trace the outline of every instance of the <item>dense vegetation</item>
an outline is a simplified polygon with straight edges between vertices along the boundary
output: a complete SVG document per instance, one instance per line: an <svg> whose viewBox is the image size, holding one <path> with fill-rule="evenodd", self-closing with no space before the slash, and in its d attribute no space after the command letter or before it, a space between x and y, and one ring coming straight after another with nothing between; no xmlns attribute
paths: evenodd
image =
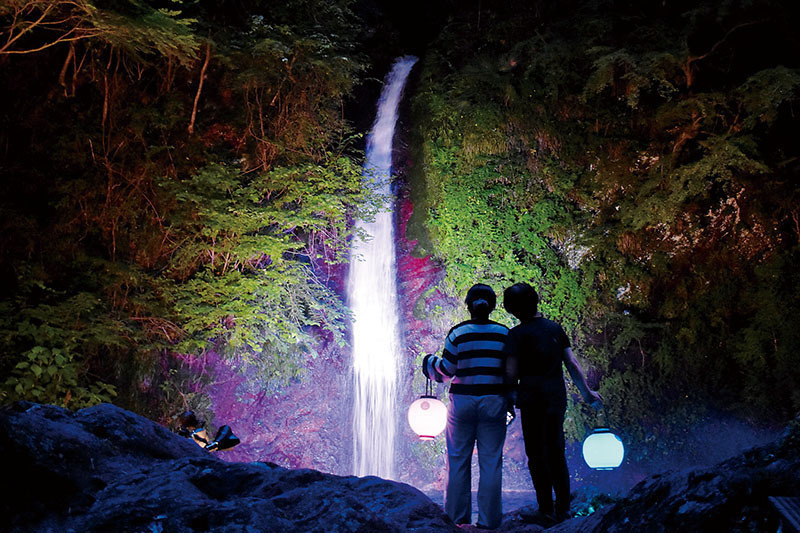
<svg viewBox="0 0 800 533"><path fill-rule="evenodd" d="M486 281L499 289L524 279L540 287L545 314L564 323L607 403L610 417L639 442L678 432L707 409L727 411L754 421L785 421L800 410L797 319L800 308L800 152L795 133L800 82L797 8L790 0L660 1L569 0L565 2L484 0L473 5L447 1L423 15L428 28L439 14L450 13L444 28L424 51L413 86L410 189L416 210L410 228L422 254L433 254L447 271L439 289L458 298L472 282ZM364 43L381 46L360 21L380 19L378 2L339 0L196 2L172 0L7 0L0 5L0 393L3 402L22 398L78 407L106 400L161 418L197 400L201 378L181 364L214 352L258 365L266 382L277 389L299 374L321 339L342 343L347 311L335 289L354 216L369 216L378 204L373 192L361 186L351 102L369 61ZM570 433L577 437L590 423L581 407L570 407ZM385 43L372 58L404 54Z"/></svg>
<svg viewBox="0 0 800 533"><path fill-rule="evenodd" d="M544 313L566 325L607 403L609 417L639 443L671 432L673 440L658 439L670 447L691 422L719 409L760 422L787 420L800 410L797 318L800 307L800 190L798 183L797 105L800 94L799 45L794 32L798 11L792 2L626 2L590 0L563 3L511 2L453 17L427 54L413 106L418 165L413 188L419 216L414 225L422 253L434 252L448 269L442 288L455 296L479 278L499 288L524 279L540 287ZM582 408L570 407L571 434L578 436L591 424Z"/></svg>
<svg viewBox="0 0 800 533"><path fill-rule="evenodd" d="M213 351L246 359L261 367L265 382L279 387L301 371L303 357L313 356L319 335L342 342L346 310L325 278L346 247L349 216L370 214L376 204L373 193L362 187L354 133L342 115L343 99L352 89L364 64L353 44L359 28L347 1L238 2L9 0L0 4L0 136L1 156L0 339L3 402L22 398L79 407L108 399L158 418L185 408L187 396L202 390L199 380L180 363Z"/></svg>

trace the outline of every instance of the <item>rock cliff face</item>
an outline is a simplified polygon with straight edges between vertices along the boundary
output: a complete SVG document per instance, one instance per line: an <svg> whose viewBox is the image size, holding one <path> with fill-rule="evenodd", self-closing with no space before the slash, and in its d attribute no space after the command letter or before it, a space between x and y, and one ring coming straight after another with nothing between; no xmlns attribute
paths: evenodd
<svg viewBox="0 0 800 533"><path fill-rule="evenodd" d="M240 372L230 362L220 357L208 358L215 380L208 388L215 414L214 425L229 424L243 443L226 453L225 460L245 462L267 460L288 468L309 468L342 475L351 472L352 448L350 443L352 410L350 364L343 353L330 343L316 359L310 359L306 364L307 377L302 380L291 384L279 393L270 394L265 389L256 368L249 367Z"/></svg>
<svg viewBox="0 0 800 533"><path fill-rule="evenodd" d="M31 403L22 403L0 410L0 454L8 495L0 501L4 531L71 532L307 531L333 532L478 531L475 527L458 528L421 492L405 484L369 477L337 476L306 469L290 470L271 463L229 463L155 423L109 404L74 412ZM588 516L573 518L547 530L557 532L777 531L779 520L768 503L767 496L800 496L800 419L774 443L748 451L708 469L661 474L643 480L626 497ZM499 531L542 532L545 527L525 520L527 508L508 513ZM590 504L577 502L572 508L587 511Z"/></svg>

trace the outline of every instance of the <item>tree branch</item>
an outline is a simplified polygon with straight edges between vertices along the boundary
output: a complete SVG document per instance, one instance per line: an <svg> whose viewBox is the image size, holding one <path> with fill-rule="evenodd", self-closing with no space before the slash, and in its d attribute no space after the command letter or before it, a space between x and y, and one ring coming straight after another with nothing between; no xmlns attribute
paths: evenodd
<svg viewBox="0 0 800 533"><path fill-rule="evenodd" d="M75 54L75 47L74 42L70 42L69 50L59 75L59 84L64 88L65 92L65 96L69 96L69 92L67 89L66 79L66 75L69 65L70 61L74 58Z"/></svg>
<svg viewBox="0 0 800 533"><path fill-rule="evenodd" d="M737 25L732 28L704 54L697 56L687 55L686 63L682 69L686 77L687 83L687 88L691 88L693 81L693 75L692 68L694 63L704 59L715 52L734 32L742 28L764 22L767 19L762 19L762 20L747 22Z"/></svg>
<svg viewBox="0 0 800 533"><path fill-rule="evenodd" d="M39 25L48 14L53 7L53 3L44 9L41 16L35 21L28 26L23 28L16 36L13 36L13 25L9 31L9 37L5 45L0 49L0 53L5 53L8 47L18 40L24 34ZM14 23L16 24L16 19L18 11L15 15Z"/></svg>
<svg viewBox="0 0 800 533"><path fill-rule="evenodd" d="M206 53L203 65L201 69L197 92L195 96L190 122L187 129L189 134L193 134L198 105L204 82L208 65L210 60L211 52L211 43L209 42L206 48Z"/></svg>

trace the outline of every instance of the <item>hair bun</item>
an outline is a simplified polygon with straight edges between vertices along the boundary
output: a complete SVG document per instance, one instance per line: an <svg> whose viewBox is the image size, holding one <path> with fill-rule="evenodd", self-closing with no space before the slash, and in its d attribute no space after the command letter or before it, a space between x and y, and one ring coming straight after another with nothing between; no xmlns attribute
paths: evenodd
<svg viewBox="0 0 800 533"><path fill-rule="evenodd" d="M478 311L481 314L489 315L496 305L496 297L494 291L488 285L482 284L476 284L471 287L466 296L465 302L470 312Z"/></svg>

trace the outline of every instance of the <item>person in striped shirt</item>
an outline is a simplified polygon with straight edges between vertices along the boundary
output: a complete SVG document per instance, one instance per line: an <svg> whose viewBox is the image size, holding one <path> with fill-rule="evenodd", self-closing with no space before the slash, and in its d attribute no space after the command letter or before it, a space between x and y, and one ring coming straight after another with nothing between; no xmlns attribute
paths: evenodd
<svg viewBox="0 0 800 533"><path fill-rule="evenodd" d="M458 524L469 524L471 520L471 459L474 446L477 440L480 476L478 490L478 527L497 528L502 520L502 451L506 434L506 415L508 407L508 387L504 384L505 368L505 343L508 333L508 327L488 319L495 306L497 297L489 285L477 284L469 289L465 301L471 319L452 327L445 340L442 356L428 355L423 359L423 373L428 379L440 382L450 382L446 432L448 480L445 496L445 512Z"/></svg>

